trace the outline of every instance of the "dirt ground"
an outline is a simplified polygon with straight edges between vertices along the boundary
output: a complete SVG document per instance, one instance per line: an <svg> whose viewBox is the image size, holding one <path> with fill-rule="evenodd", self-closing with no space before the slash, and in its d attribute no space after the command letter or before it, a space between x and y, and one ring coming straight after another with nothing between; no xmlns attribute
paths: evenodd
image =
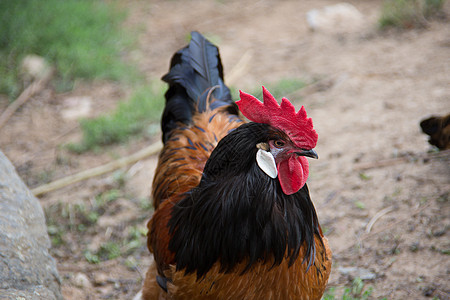
<svg viewBox="0 0 450 300"><path fill-rule="evenodd" d="M329 283L338 299L354 278L363 278L365 290L372 288L369 299L420 299L425 298L450 299L449 275L450 271L450 208L449 203L450 181L449 154L440 155L432 151L419 127L420 120L431 115L448 113L450 109L450 28L448 19L431 21L426 29L380 32L375 28L382 1L375 0L350 1L364 16L363 24L310 31L305 20L308 10L338 3L332 0L278 1L273 0L225 1L145 1L129 0L121 2L130 12L126 26L140 29L138 48L124 56L137 62L150 81L158 78L166 72L173 52L185 45L188 32L197 30L212 38L219 46L225 70L225 81L244 91L285 78L298 78L308 82L307 87L288 96L296 105L304 105L319 135L317 150L320 160L310 162L311 175L308 182L312 197L333 252L333 268ZM145 246L145 225L152 212L148 204L156 155L113 173L87 180L43 195L39 198L45 210L53 243L52 254L57 261L62 281L62 290L66 299L130 299L138 292L151 258ZM81 133L77 119L66 112L74 107L77 112L80 97L92 99L88 117L111 111L131 90L106 81L90 82L78 81L73 91L59 94L49 87L29 102L8 121L0 136L0 148L7 155L30 188L131 154L160 139L159 134L133 139L128 144L104 148L103 152L93 152L77 155L68 152L62 145L79 140ZM6 107L6 101L0 101L0 111ZM90 255L97 253L98 264ZM444 9L450 15L449 2Z"/></svg>

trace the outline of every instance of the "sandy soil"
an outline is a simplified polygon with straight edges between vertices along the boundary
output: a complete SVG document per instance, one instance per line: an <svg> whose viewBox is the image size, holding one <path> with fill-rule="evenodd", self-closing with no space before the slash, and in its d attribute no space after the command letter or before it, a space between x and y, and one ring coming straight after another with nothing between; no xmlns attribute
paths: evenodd
<svg viewBox="0 0 450 300"><path fill-rule="evenodd" d="M131 11L126 26L141 28L138 49L125 55L137 62L150 81L166 73L171 54L185 44L188 32L198 29L219 45L225 69L225 76L233 88L247 90L285 78L300 78L308 83L307 87L288 96L296 105L305 105L319 135L317 150L321 159L311 162L310 191L333 251L333 269L329 283L339 297L355 277L364 278L365 289L372 288L370 299L420 299L430 297L449 299L449 244L450 208L448 201L450 189L449 155L430 154L426 136L420 132L419 121L429 115L448 113L450 109L450 28L446 20L431 21L426 29L380 33L375 27L382 1L350 1L365 17L359 26L337 26L331 30L309 31L305 19L306 11L338 3L330 0L280 1L141 1L129 0L122 3ZM47 194L40 198L53 232L54 247L51 252L57 260L62 280L63 293L67 299L130 299L140 288L143 276L151 260L142 233L152 210L147 205L156 157L151 157L119 172L81 182ZM101 153L71 154L60 145L80 139L78 120L61 117L74 96L93 99L89 117L110 111L130 92L127 88L106 82L78 82L72 92L57 94L50 87L28 103L11 118L0 134L0 147L13 163L24 180L31 188L134 152L159 139L158 135L135 139L127 144L107 148ZM119 243L121 255L114 259L103 258L99 264L87 263L86 253L98 251L108 240ZM97 213L98 219L86 217L85 211ZM60 236L54 231L67 230ZM1 110L7 105L0 101ZM450 14L448 2L445 13Z"/></svg>

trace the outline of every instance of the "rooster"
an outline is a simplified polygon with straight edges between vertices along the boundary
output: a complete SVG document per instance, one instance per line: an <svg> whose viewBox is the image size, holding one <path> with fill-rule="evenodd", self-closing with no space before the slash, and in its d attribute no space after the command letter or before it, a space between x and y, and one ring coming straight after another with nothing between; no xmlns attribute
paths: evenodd
<svg viewBox="0 0 450 300"><path fill-rule="evenodd" d="M421 121L420 124L422 130L425 134L429 135L429 143L434 146L441 150L450 149L450 114L443 116L432 116L428 118Z"/></svg>
<svg viewBox="0 0 450 300"><path fill-rule="evenodd" d="M321 299L331 270L331 253L327 240L323 235L306 183L309 171L307 157L318 158L314 148L317 141L317 134L303 107L296 113L294 106L284 97L281 106L263 86L263 103L251 95L240 91L240 101L234 103L223 79L223 70L218 49L197 32L192 32L189 45L175 53L171 61L170 71L162 79L169 84L162 120L162 127L164 147L160 154L152 189L155 212L148 224L148 247L155 259L149 268L139 298L147 299ZM239 111L251 121L245 122Z"/></svg>

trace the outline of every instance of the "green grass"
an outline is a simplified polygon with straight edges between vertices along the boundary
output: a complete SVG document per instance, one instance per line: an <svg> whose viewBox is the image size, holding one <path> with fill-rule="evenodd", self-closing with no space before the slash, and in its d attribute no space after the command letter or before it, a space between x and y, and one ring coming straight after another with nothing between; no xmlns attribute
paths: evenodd
<svg viewBox="0 0 450 300"><path fill-rule="evenodd" d="M111 260L120 257L126 257L132 254L136 250L145 245L141 242L145 239L147 233L147 229L145 227L131 226L129 230L129 234L127 238L120 241L109 241L101 245L99 249L93 252L89 250L85 250L84 253L85 259L90 263L98 263L102 261ZM125 263L128 265L130 263L129 261Z"/></svg>
<svg viewBox="0 0 450 300"><path fill-rule="evenodd" d="M14 99L22 88L19 76L19 67L22 60L27 54L35 54L43 57L58 69L60 86L71 86L70 82L75 78L100 78L116 80L136 80L138 76L134 68L126 65L121 58L123 49L131 45L130 34L125 34L121 27L122 22L127 15L113 4L102 1L82 0L5 0L0 2L0 93L7 94Z"/></svg>
<svg viewBox="0 0 450 300"><path fill-rule="evenodd" d="M379 21L379 25L381 29L392 27L408 29L408 28L425 27L429 19L430 19L441 14L445 0L385 0L382 6L382 12Z"/></svg>
<svg viewBox="0 0 450 300"><path fill-rule="evenodd" d="M51 239L53 248L68 252L73 250L71 246L75 239L86 260L90 263L95 264L120 257L129 260L125 264L131 268L135 265L130 257L137 252L147 251L145 247L146 236L148 231L144 224L147 217L145 213L125 222L124 218L115 225L107 226L111 228L111 236L103 241L97 246L93 247L91 243L94 237L105 233L97 226L101 226L98 222L101 217L111 218L121 213L117 209L121 205L117 202L124 201L130 201L138 207L140 204L138 199L129 198L122 192L120 188L123 184L121 178L114 178L111 188L98 193L95 197L74 203L67 203L59 202L44 209L46 216L48 233ZM123 228L127 228L126 232Z"/></svg>
<svg viewBox="0 0 450 300"><path fill-rule="evenodd" d="M322 298L322 300L335 300L339 299L346 300L365 300L370 299L373 291L373 287L365 287L364 281L359 278L355 278L352 283L351 287L344 287L343 290L342 297L336 297L337 288L335 287L329 288L325 293Z"/></svg>
<svg viewBox="0 0 450 300"><path fill-rule="evenodd" d="M99 147L127 141L130 136L142 133L151 123L159 119L161 113L165 102L163 96L163 85L155 83L150 85L138 87L134 93L128 101L120 103L115 111L111 114L105 115L92 119L85 119L81 121L81 126L83 133L82 142L68 145L69 150L77 153L81 153L90 150L94 150Z"/></svg>

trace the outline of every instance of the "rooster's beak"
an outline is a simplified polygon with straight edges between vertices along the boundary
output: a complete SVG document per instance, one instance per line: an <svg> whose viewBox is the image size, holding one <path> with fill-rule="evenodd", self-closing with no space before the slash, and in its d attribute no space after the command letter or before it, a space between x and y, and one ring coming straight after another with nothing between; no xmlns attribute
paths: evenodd
<svg viewBox="0 0 450 300"><path fill-rule="evenodd" d="M310 157L316 159L318 159L318 155L316 151L312 149L308 150L302 150L299 152L294 152L298 155L301 156L305 156Z"/></svg>

